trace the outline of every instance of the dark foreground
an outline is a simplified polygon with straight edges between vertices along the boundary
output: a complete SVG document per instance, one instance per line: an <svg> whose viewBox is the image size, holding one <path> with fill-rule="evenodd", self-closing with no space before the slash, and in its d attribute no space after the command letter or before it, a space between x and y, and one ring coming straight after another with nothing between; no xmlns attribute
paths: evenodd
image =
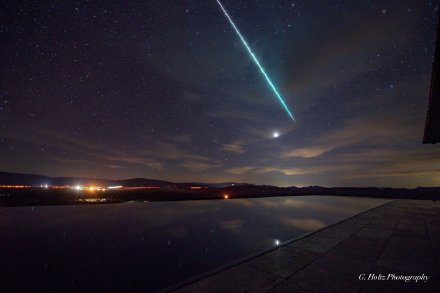
<svg viewBox="0 0 440 293"><path fill-rule="evenodd" d="M437 292L440 287L440 203L432 201L398 200L386 204L300 239L289 242L276 249L228 267L218 272L196 278L174 289L177 292L343 292Z"/></svg>
<svg viewBox="0 0 440 293"><path fill-rule="evenodd" d="M9 207L0 207L0 292L153 292L259 252L264 251L285 241L333 224L389 201L387 200L366 198L303 196L250 199L218 200L81 205Z"/></svg>
<svg viewBox="0 0 440 293"><path fill-rule="evenodd" d="M140 202L161 201L198 200L220 199L249 198L268 197L314 195L327 195L361 197L396 199L415 199L440 200L440 188L392 189L394 188L362 188L340 187L330 188L315 186L299 188L295 187L285 187L248 185L246 186L232 186L223 188L205 187L199 190L191 190L183 188L170 188L148 189L143 188L127 190L85 191L79 191L68 188L57 189L55 188L32 188L14 189L0 188L0 206L29 206L52 205L89 204L120 203L134 201Z"/></svg>

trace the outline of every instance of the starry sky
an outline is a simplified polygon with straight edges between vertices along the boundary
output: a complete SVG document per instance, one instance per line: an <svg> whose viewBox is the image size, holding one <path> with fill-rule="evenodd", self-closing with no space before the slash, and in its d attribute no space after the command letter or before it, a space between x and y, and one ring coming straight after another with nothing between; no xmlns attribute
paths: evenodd
<svg viewBox="0 0 440 293"><path fill-rule="evenodd" d="M407 187L440 185L440 146L421 144L427 107L437 21L437 3L419 0L379 1L306 1L222 0L223 4L295 115L296 125L286 114L215 1L158 1L2 1L0 16L0 170L54 176L82 176L117 179L140 177L168 180L178 182L222 182L229 181L286 186L380 186Z"/></svg>

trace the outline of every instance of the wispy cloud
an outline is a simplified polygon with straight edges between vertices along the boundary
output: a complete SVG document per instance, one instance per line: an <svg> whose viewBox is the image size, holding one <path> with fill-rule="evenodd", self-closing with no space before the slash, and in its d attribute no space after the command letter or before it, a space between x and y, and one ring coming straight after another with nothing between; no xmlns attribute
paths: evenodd
<svg viewBox="0 0 440 293"><path fill-rule="evenodd" d="M227 169L226 171L229 173L239 175L246 173L257 168L249 166L242 166L240 167L236 167Z"/></svg>
<svg viewBox="0 0 440 293"><path fill-rule="evenodd" d="M212 163L212 160L206 157L191 153L178 146L185 145L193 139L188 135L174 136L168 137L168 141L155 139L146 141L146 136L141 139L147 142L145 143L146 147L142 148L137 147L138 143L128 148L126 144L120 143L115 141L111 142L103 142L82 138L60 133L56 131L45 128L38 130L34 130L33 135L38 138L40 145L55 148L72 153L73 155L77 154L88 158L87 160L83 158L71 158L67 159L60 157L55 158L57 161L66 163L89 162L94 161L100 164L104 167L115 169L114 166L122 167L121 164L139 165L147 167L153 170L163 170L168 161L184 162L181 166L195 170L204 170L219 166L218 163ZM7 137L20 141L35 141L35 138L25 134L26 130L19 129L12 132L6 133Z"/></svg>
<svg viewBox="0 0 440 293"><path fill-rule="evenodd" d="M289 150L285 150L280 153L280 157L283 158L292 158L297 157L308 158L315 157L319 156L328 151L332 149L332 147L299 147L301 148L297 148Z"/></svg>
<svg viewBox="0 0 440 293"><path fill-rule="evenodd" d="M244 154L246 152L244 148L242 146L231 144L223 144L221 148L221 150L231 152L240 154Z"/></svg>
<svg viewBox="0 0 440 293"><path fill-rule="evenodd" d="M180 164L180 166L195 172L204 171L206 170L220 167L221 165L217 163L209 163L197 161L186 161Z"/></svg>
<svg viewBox="0 0 440 293"><path fill-rule="evenodd" d="M393 143L404 137L412 137L416 131L413 126L409 126L407 122L390 115L374 115L376 116L359 117L349 120L342 127L335 129L328 133L316 135L310 143L311 147L301 147L285 149L279 153L279 158L293 158L297 157L304 158L311 158L318 157L337 148L363 144L376 145L374 146Z"/></svg>

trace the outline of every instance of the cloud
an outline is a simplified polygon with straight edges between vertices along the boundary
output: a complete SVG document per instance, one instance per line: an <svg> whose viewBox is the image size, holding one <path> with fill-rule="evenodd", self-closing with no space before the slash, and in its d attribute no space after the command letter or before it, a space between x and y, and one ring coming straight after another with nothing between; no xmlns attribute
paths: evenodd
<svg viewBox="0 0 440 293"><path fill-rule="evenodd" d="M221 150L235 153L240 154L244 154L246 151L243 147L238 145L232 144L223 144L221 148Z"/></svg>
<svg viewBox="0 0 440 293"><path fill-rule="evenodd" d="M192 171L198 172L200 171L204 171L210 169L221 167L221 165L219 164L214 163L210 163L195 161L187 161L180 164L180 166L181 166Z"/></svg>
<svg viewBox="0 0 440 293"><path fill-rule="evenodd" d="M54 130L46 128L36 129L29 135L25 129L17 129L12 132L5 133L7 137L20 141L38 143L38 144L70 152L73 158L65 159L61 157L56 158L57 161L66 163L79 162L81 161L98 163L108 168L115 169L114 166L122 167L121 163L144 166L154 170L163 170L167 160L174 161L191 160L191 163L182 164L198 170L205 170L211 166L218 166L218 164L212 164L209 158L183 150L179 145L185 145L192 140L192 136L186 135L174 136L168 137L168 141L156 139L150 139L144 136L140 136L141 141L146 142L147 148L138 148L139 142L133 143L133 147L127 147L127 144L115 141L109 142L105 142L71 136L66 134L62 134ZM76 154L82 158L74 158ZM114 164L115 161L120 164Z"/></svg>
<svg viewBox="0 0 440 293"><path fill-rule="evenodd" d="M291 168L279 166L250 166L236 167L225 170L229 173L237 175L241 175L247 173L264 174L276 172L287 176L303 175L312 174L316 174L329 172L353 170L353 166L346 165L342 165L334 164L335 165L323 166L307 166L303 167Z"/></svg>
<svg viewBox="0 0 440 293"><path fill-rule="evenodd" d="M184 150L183 146L175 142L168 141L155 139L154 140L146 139L145 140L146 147L139 149L135 150L140 154L147 156L161 159L176 160L182 160L186 159L210 162L212 160L207 157L192 153L188 151Z"/></svg>
<svg viewBox="0 0 440 293"><path fill-rule="evenodd" d="M114 169L122 169L125 167L118 165L108 165L109 168Z"/></svg>
<svg viewBox="0 0 440 293"><path fill-rule="evenodd" d="M352 166L333 164L335 165L321 166L309 166L294 168L289 168L277 166L273 166L261 167L252 169L255 173L260 174L269 173L274 172L289 176L302 175L318 174L322 173L340 171L346 171L354 169Z"/></svg>
<svg viewBox="0 0 440 293"><path fill-rule="evenodd" d="M54 160L62 163L73 164L82 164L87 162L86 160L82 159L70 159L58 157L56 158L54 158Z"/></svg>
<svg viewBox="0 0 440 293"><path fill-rule="evenodd" d="M347 175L348 178L360 178L380 176L391 177L397 177L426 176L431 177L440 174L440 150L435 148L429 148L429 146L425 149L405 150L385 149L368 150L354 154L344 154L340 157L342 163L349 164L349 163L359 165L358 171Z"/></svg>
<svg viewBox="0 0 440 293"><path fill-rule="evenodd" d="M414 32L416 17L408 17L408 11L404 5L394 5L392 15L383 15L376 10L366 9L357 9L350 12L350 17L341 10L338 20L323 17L317 22L315 17L309 21L308 36L301 42L292 42L290 50L297 53L288 55L286 72L291 83L288 87L290 92L294 92L299 97L305 96L309 97L304 102L310 104L316 103L318 99L311 99L310 92L321 91L328 91L328 89L345 82L349 79L353 80L365 73L376 70L376 61L383 65L394 60L377 59L382 55L389 53L396 57L395 47L404 48L417 36ZM413 13L417 13L413 7Z"/></svg>
<svg viewBox="0 0 440 293"><path fill-rule="evenodd" d="M160 170L164 167L163 166L158 160L146 158L141 156L135 156L123 154L121 153L119 154L115 152L116 153L105 155L107 154L104 154L100 157L109 161L120 162L138 165L142 165L155 170Z"/></svg>
<svg viewBox="0 0 440 293"><path fill-rule="evenodd" d="M393 143L404 137L409 137L414 135L417 131L414 126L408 124L408 122L391 115L374 115L358 117L346 121L343 126L328 133L322 134L317 134L309 143L313 147L302 147L285 149L280 152L278 157L283 159L288 158L313 158L321 156L337 148L363 144L372 145L381 145Z"/></svg>
<svg viewBox="0 0 440 293"><path fill-rule="evenodd" d="M292 158L297 157L308 158L315 157L319 156L328 151L332 149L331 147L301 147L303 148L299 148L288 150L282 151L280 155L281 158Z"/></svg>
<svg viewBox="0 0 440 293"><path fill-rule="evenodd" d="M247 166L243 166L241 167L237 167L226 169L227 172L233 174L240 175L248 172L255 169L255 167Z"/></svg>

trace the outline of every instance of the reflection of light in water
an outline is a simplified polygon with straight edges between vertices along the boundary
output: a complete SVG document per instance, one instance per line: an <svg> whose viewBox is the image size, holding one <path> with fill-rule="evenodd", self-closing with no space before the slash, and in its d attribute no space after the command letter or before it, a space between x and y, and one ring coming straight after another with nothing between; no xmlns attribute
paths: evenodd
<svg viewBox="0 0 440 293"><path fill-rule="evenodd" d="M76 200L78 201L76 202L85 203L103 203L107 202L107 199L105 198L81 198Z"/></svg>
<svg viewBox="0 0 440 293"><path fill-rule="evenodd" d="M51 268L57 261L50 252L51 247L62 247L66 242L84 251L109 252L93 255L97 266L106 267L109 254L117 253L118 261L112 263L111 270L101 270L96 285L104 287L104 283L116 287L128 287L136 280L148 279L143 285L153 283L162 288L181 280L183 276L196 275L227 264L252 253L269 249L279 249L284 240L297 237L315 229L315 225L305 225L307 229L298 225L310 218L328 225L387 201L367 198L319 197L313 196L289 201L283 197L216 201L175 202L140 204L110 204L91 206L60 207L56 209L46 206L35 208L31 218L28 209L9 211L8 218L12 222L25 222L29 224L2 230L2 239L13 238L14 228L32 237L44 229L47 234L61 236L49 239L52 244L45 245L42 252L29 254L29 259L22 271L31 271L34 265L43 269L46 261ZM11 260L11 267L14 268L14 259L22 255L23 248L19 244L4 252ZM112 277L112 271L124 271L128 262L133 269L133 275L129 279ZM85 192L83 198L99 198L106 193L92 193ZM57 219L50 225L40 226L46 217ZM71 277L62 275L57 281L70 283ZM75 261L73 254L66 254L62 257L71 262ZM72 273L81 276L83 272L75 266ZM229 193L229 199L235 198L226 190L217 197L221 199L224 193ZM157 287L146 287L144 291L153 291ZM284 221L285 218L296 219L294 223ZM229 229L223 229L222 222L227 223ZM111 250L113 244L122 249ZM178 260L181 260L181 271L178 270ZM140 236L144 236L144 242L139 242ZM65 229L67 234L65 239L62 234ZM43 251L47 258L40 258ZM6 266L2 257L2 268ZM93 242L88 242L88 238L93 238ZM149 263L156 264L149 267Z"/></svg>

